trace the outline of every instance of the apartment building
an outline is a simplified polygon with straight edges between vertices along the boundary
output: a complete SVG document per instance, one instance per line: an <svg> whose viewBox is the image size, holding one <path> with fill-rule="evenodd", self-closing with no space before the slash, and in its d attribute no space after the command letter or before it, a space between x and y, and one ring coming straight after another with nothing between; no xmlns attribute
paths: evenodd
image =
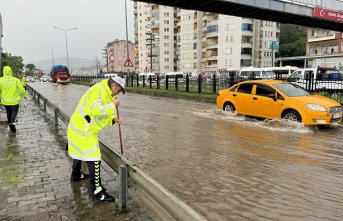
<svg viewBox="0 0 343 221"><path fill-rule="evenodd" d="M126 67L124 66L127 60L127 41L125 40L115 40L115 41L107 43L108 62L108 66L109 72L127 72L129 69L130 73L135 71L135 46L132 42L128 41L129 54L130 62L131 60L133 66L131 67Z"/></svg>
<svg viewBox="0 0 343 221"><path fill-rule="evenodd" d="M307 32L306 52L306 56L314 57L310 65L313 67L321 66L334 67L341 69L343 69L343 33L333 31L314 28L309 28Z"/></svg>
<svg viewBox="0 0 343 221"><path fill-rule="evenodd" d="M174 71L175 48L174 29L176 27L175 20L175 9L171 7L163 6L156 4L152 4L137 2L134 3L135 25L135 38L137 59L138 67L135 71L142 72L164 73Z"/></svg>
<svg viewBox="0 0 343 221"><path fill-rule="evenodd" d="M270 67L275 65L275 57L279 51L276 47L272 48L272 44L278 43L280 38L280 23L269 21L263 21L254 19L254 47L253 66L258 67Z"/></svg>
<svg viewBox="0 0 343 221"><path fill-rule="evenodd" d="M280 25L278 23L224 15L208 12L203 12L179 9L139 2L135 4L135 32L137 59L139 72L146 72L149 68L149 50L146 39L149 39L146 33L153 33L155 38L155 43L152 48L153 72L162 74L171 71L177 71L194 75L201 73L205 74L211 74L215 73L219 74L226 75L232 70L237 70L243 67L251 66L262 67L272 66L275 60L275 55L278 49L271 49L270 44L279 40Z"/></svg>

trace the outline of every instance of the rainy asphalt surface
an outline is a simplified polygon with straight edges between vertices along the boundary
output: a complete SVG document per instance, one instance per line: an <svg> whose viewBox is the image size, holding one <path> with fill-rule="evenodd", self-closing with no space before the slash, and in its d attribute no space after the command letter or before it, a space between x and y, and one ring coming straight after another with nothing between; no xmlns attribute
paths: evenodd
<svg viewBox="0 0 343 221"><path fill-rule="evenodd" d="M1 106L0 119L0 221L16 220L39 221L97 220L132 221L142 221L157 220L146 210L129 194L127 213L120 213L116 203L101 203L93 200L88 180L75 183L70 183L70 175L72 160L68 157L63 148L66 140L65 131L61 126L55 126L52 116L45 113L29 96L28 99L23 101L20 106L17 119L18 123L16 133L10 132L8 127L4 108ZM109 193L113 195L118 199L118 190L117 175L107 165L103 164L101 173L103 185L107 188Z"/></svg>
<svg viewBox="0 0 343 221"><path fill-rule="evenodd" d="M183 201L210 221L224 221L239 220L250 221L261 220L280 221L297 220L304 221L320 220L343 221L343 124L337 125L323 129L312 127L305 127L301 124L270 120L263 121L225 113L212 104L179 99L172 99L127 93L119 96L120 102L120 113L123 123L121 127L125 157ZM89 87L77 85L61 85L36 82L29 85L57 105L70 116L74 110L80 98ZM117 128L108 127L98 136L115 151L120 151Z"/></svg>

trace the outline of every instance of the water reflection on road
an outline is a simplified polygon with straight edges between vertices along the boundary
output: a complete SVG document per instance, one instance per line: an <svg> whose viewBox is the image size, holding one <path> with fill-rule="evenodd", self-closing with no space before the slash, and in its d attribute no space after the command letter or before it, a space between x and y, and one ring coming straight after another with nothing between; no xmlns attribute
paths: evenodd
<svg viewBox="0 0 343 221"><path fill-rule="evenodd" d="M343 220L343 129L342 125L321 129L305 127L299 124L286 123L278 121L262 121L228 114L216 109L215 105L182 100L161 98L133 94L119 95L121 100L120 113L123 122L122 129L124 156L137 165L177 196L211 221L222 220ZM32 86L49 99L60 105L63 110L70 114L74 111L80 97L87 90L86 86L33 83ZM108 128L100 135L102 139L119 153L118 128Z"/></svg>

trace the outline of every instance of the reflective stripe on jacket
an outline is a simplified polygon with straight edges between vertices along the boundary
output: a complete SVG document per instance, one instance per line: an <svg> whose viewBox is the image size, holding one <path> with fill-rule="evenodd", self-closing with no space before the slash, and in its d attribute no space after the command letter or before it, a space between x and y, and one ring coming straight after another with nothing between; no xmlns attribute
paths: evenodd
<svg viewBox="0 0 343 221"><path fill-rule="evenodd" d="M111 91L108 85L108 78L96 84L92 87L82 96L78 105L70 120L68 127L68 154L74 159L86 161L101 161L101 155L98 143L98 139L97 135L102 129L108 125L112 126L112 120L115 119L115 107L113 103L114 97L111 96ZM90 122L89 124L84 116L90 116Z"/></svg>
<svg viewBox="0 0 343 221"><path fill-rule="evenodd" d="M7 66L4 66L3 71L3 77L0 78L0 95L1 103L5 105L9 105L10 106L19 104L21 100L21 97L27 97L26 91L24 89L19 79L15 77L12 76L12 71L11 67Z"/></svg>

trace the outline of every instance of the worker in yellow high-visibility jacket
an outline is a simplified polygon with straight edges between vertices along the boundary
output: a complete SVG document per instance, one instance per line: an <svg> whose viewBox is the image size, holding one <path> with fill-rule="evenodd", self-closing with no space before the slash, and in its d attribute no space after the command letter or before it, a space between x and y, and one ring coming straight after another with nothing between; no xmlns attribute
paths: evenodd
<svg viewBox="0 0 343 221"><path fill-rule="evenodd" d="M26 81L26 77L27 76L23 75L21 82L25 90L26 90L27 80Z"/></svg>
<svg viewBox="0 0 343 221"><path fill-rule="evenodd" d="M90 178L91 189L94 195L94 199L101 201L113 202L115 199L107 193L101 184L100 174L101 154L99 146L97 134L108 125L112 126L115 124L121 125L121 120L116 118L115 114L120 102L115 96L121 92L125 93L125 79L116 76L112 78L103 80L90 88L87 91L81 98L77 107L70 120L68 127L68 153L70 157L74 159L72 169L71 182L73 182ZM86 161L88 166L89 175L82 173L81 168L82 161Z"/></svg>
<svg viewBox="0 0 343 221"><path fill-rule="evenodd" d="M4 66L3 71L3 77L0 78L0 100L3 105L4 105L6 110L8 123L10 128L12 132L16 132L16 124L15 122L16 118L19 108L19 104L21 100L22 97L27 98L27 95L19 79L15 77L13 77L12 70L10 66Z"/></svg>

